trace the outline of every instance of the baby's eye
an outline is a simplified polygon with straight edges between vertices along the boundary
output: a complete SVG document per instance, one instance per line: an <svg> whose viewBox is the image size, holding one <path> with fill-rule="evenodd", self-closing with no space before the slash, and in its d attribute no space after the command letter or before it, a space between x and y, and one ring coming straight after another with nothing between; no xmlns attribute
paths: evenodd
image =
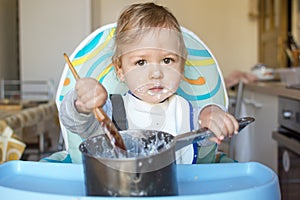
<svg viewBox="0 0 300 200"><path fill-rule="evenodd" d="M164 58L163 61L164 64L169 64L175 61L174 60L173 58Z"/></svg>
<svg viewBox="0 0 300 200"><path fill-rule="evenodd" d="M147 64L146 60L138 60L136 63L137 66L143 66Z"/></svg>

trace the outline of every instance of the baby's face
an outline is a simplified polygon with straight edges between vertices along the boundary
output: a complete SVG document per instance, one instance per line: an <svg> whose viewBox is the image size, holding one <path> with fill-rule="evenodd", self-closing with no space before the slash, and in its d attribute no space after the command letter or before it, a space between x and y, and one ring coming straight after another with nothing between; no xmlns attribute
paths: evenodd
<svg viewBox="0 0 300 200"><path fill-rule="evenodd" d="M168 29L158 28L149 28L151 29L139 30L137 32L134 30L125 34L127 43L123 42L119 49L121 65L117 68L117 73L120 79L125 82L132 93L143 101L150 103L158 103L163 101L167 98L174 94L179 86L184 67L184 58L185 47L183 43L180 39L181 33Z"/></svg>
<svg viewBox="0 0 300 200"><path fill-rule="evenodd" d="M120 78L125 82L132 93L139 98L144 101L150 103L158 103L163 101L170 96L175 93L180 83L181 78L183 73L182 58L176 54L167 51L155 49L140 49L126 54L121 57L121 61L122 65L118 73Z"/></svg>

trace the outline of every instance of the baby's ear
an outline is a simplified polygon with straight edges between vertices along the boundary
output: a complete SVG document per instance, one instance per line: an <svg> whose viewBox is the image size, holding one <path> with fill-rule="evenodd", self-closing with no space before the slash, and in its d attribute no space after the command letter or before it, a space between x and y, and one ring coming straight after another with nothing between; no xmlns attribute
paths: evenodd
<svg viewBox="0 0 300 200"><path fill-rule="evenodd" d="M125 81L124 74L122 68L118 68L117 71L117 75L119 79L123 82Z"/></svg>
<svg viewBox="0 0 300 200"><path fill-rule="evenodd" d="M120 62L113 62L113 63L115 70L116 73L118 77L121 81L124 81L124 75L123 70L121 66Z"/></svg>

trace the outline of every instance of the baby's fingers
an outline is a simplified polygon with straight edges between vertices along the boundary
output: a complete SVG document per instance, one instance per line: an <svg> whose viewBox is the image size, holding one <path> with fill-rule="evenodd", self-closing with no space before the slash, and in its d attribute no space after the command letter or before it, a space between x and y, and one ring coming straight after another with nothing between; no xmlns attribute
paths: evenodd
<svg viewBox="0 0 300 200"><path fill-rule="evenodd" d="M220 144L220 140L221 142L225 137L226 136L223 132L223 128L224 128L222 124L220 127L220 123L216 123L215 121L211 121L214 123L211 124L211 128L209 129L214 133L216 140L214 141L218 141Z"/></svg>
<svg viewBox="0 0 300 200"><path fill-rule="evenodd" d="M239 125L236 119L233 115L227 114L229 115L227 115L230 120L232 129L230 132L236 134L238 133Z"/></svg>
<svg viewBox="0 0 300 200"><path fill-rule="evenodd" d="M216 137L213 137L209 138L209 140L216 143L220 145L221 144L221 140Z"/></svg>

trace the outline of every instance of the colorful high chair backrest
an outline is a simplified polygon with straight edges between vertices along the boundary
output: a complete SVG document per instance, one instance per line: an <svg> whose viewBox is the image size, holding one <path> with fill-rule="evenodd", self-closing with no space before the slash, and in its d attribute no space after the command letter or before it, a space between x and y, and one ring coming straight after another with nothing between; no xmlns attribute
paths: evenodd
<svg viewBox="0 0 300 200"><path fill-rule="evenodd" d="M214 103L221 105L227 108L228 104L228 99L223 79L217 62L213 55L203 42L192 32L182 27L184 40L188 53L188 57L185 64L184 77L177 91L178 94L190 101L194 107L200 107L207 104ZM125 84L121 83L116 76L111 60L114 49L114 33L116 24L114 23L99 28L84 39L70 56L70 59L80 77L92 77L96 79L105 86L109 94L122 94L128 91ZM68 131L61 124L61 128L66 148L70 155L73 163L82 162L81 155L78 147L82 140L79 136ZM66 63L58 88L56 98L56 103L59 111L62 100L67 92L74 89L75 80Z"/></svg>

